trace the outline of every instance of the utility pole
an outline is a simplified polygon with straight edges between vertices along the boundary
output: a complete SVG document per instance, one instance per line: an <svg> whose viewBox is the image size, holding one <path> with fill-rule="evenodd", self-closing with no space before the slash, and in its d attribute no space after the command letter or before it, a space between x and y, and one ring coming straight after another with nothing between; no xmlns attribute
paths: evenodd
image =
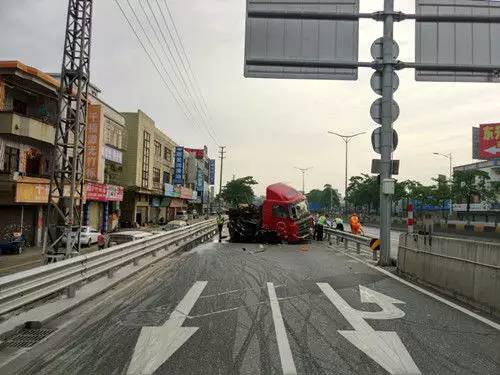
<svg viewBox="0 0 500 375"><path fill-rule="evenodd" d="M390 264L390 234L392 217L392 195L388 193L384 187L391 183L392 175L393 129L393 104L394 82L394 69L395 61L393 32L394 20L394 0L384 0L383 27L383 34L382 89L381 148L381 162L380 179L381 183L380 196L380 235L381 245L379 265L386 266Z"/></svg>
<svg viewBox="0 0 500 375"><path fill-rule="evenodd" d="M218 201L219 208L219 212L221 208L221 198L222 188L223 168L223 161L225 158L225 150L226 146L219 146L220 150L219 149L220 161L220 174L219 193L219 203Z"/></svg>
<svg viewBox="0 0 500 375"><path fill-rule="evenodd" d="M449 178L450 194L449 211L449 215L451 216L453 212L452 201L451 194L453 175L453 155L452 153L444 154L436 152L432 154L442 156L448 159L449 161Z"/></svg>
<svg viewBox="0 0 500 375"><path fill-rule="evenodd" d="M45 255L56 247L63 236L66 242L64 253L50 255L52 261L70 257L80 251L80 231L82 220L84 177L84 162L85 134L87 117L88 89L90 77L90 56L92 13L93 0L69 0L59 92L57 124L55 138L55 146L52 160L49 199L44 225L43 251Z"/></svg>
<svg viewBox="0 0 500 375"><path fill-rule="evenodd" d="M302 174L302 192L305 196L305 173L309 170L313 168L313 167L304 168L296 167L294 168L298 169Z"/></svg>
<svg viewBox="0 0 500 375"><path fill-rule="evenodd" d="M347 197L348 177L348 145L351 140L356 137L361 135L366 134L366 132L362 132L350 135L345 135L330 131L327 132L330 134L335 135L341 138L345 143L345 197L345 209L347 213Z"/></svg>

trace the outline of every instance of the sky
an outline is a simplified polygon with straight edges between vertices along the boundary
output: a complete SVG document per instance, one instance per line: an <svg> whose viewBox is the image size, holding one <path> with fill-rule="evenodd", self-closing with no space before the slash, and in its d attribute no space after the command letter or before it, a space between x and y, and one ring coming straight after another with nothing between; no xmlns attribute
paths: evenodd
<svg viewBox="0 0 500 375"><path fill-rule="evenodd" d="M328 130L344 133L368 132L350 143L349 176L370 172L371 160L379 157L372 149L370 135L376 126L369 114L370 105L378 97L370 88L371 69L360 69L358 81L335 81L252 79L243 77L245 12L245 0L167 0L210 114L210 128L219 145L226 145L223 180L251 175L260 183L255 188L256 194L264 194L266 185L283 181L301 190L302 176L294 167L313 167L306 174L306 191L330 183L342 193L344 184L344 142L327 134ZM427 183L439 174L448 174L449 161L432 153L452 153L454 165L472 162L472 126L500 121L500 85L472 83L424 83L415 81L413 69L399 72L400 86L394 97L402 111L394 126L399 135L399 145L393 157L400 160L400 173L398 179L412 179ZM92 40L91 80L102 90L101 98L117 109L126 112L141 109L156 121L156 125L181 145L199 147L208 145L210 157L217 157L217 146L200 124L187 119L165 86L131 31L114 0L94 0ZM68 0L0 0L0 60L16 59L47 72L60 72ZM395 39L400 47L400 61L414 61L414 21L405 21L395 25ZM370 45L382 32L382 23L363 19L360 23L359 61L370 61ZM369 12L382 9L383 0L361 0L361 12ZM414 0L396 0L396 10L414 13ZM129 0L138 9L138 0ZM118 0L125 6L127 0Z"/></svg>

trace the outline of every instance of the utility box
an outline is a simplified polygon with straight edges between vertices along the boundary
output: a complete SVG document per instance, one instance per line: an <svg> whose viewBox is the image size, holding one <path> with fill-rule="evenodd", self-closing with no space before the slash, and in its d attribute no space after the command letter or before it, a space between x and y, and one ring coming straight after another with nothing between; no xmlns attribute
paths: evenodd
<svg viewBox="0 0 500 375"><path fill-rule="evenodd" d="M395 191L395 179L383 179L382 184L382 193L388 195L394 195Z"/></svg>

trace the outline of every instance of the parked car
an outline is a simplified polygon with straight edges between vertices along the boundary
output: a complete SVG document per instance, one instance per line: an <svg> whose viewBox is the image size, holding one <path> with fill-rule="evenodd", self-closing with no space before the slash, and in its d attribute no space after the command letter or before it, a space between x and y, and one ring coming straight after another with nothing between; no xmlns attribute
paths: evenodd
<svg viewBox="0 0 500 375"><path fill-rule="evenodd" d="M153 235L155 233L143 231L124 231L122 232L116 232L109 235L108 245L109 247L142 239Z"/></svg>
<svg viewBox="0 0 500 375"><path fill-rule="evenodd" d="M175 215L175 220L179 220L188 221L189 219L188 212L184 210L180 210L182 211L177 211Z"/></svg>
<svg viewBox="0 0 500 375"><path fill-rule="evenodd" d="M168 231L183 227L187 226L188 225L186 221L180 220L173 220L168 223L163 227L162 228L163 231Z"/></svg>
<svg viewBox="0 0 500 375"><path fill-rule="evenodd" d="M81 245L90 246L98 242L98 238L100 234L100 232L93 228L89 226L83 226L81 227L80 238L80 243ZM74 228L71 237L76 239L77 233L77 228ZM61 239L61 244L66 244L66 242L67 236L63 236Z"/></svg>
<svg viewBox="0 0 500 375"><path fill-rule="evenodd" d="M26 240L24 235L20 232L14 232L7 235L2 239L0 239L0 254L12 253L17 254L22 254L25 246Z"/></svg>

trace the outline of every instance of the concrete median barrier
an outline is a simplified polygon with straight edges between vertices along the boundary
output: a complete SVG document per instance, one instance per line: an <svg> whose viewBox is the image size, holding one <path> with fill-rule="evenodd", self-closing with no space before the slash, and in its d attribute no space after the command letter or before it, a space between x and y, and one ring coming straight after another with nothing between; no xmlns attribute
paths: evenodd
<svg viewBox="0 0 500 375"><path fill-rule="evenodd" d="M398 272L404 276L432 287L443 293L481 309L498 317L500 316L500 242L484 242L443 237L432 237L420 235L402 234L399 241L398 262Z"/></svg>

